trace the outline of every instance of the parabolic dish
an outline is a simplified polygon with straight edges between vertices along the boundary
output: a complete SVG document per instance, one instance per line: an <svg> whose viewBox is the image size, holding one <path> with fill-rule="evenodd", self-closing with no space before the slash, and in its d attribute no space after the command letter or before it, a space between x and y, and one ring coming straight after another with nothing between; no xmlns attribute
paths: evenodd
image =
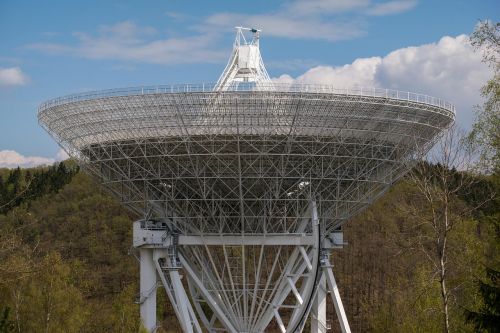
<svg viewBox="0 0 500 333"><path fill-rule="evenodd" d="M161 281L184 332L202 332L200 320L209 332L265 332L273 321L283 333L301 332L312 310L317 324L326 317L325 308L320 316L317 300L324 300L326 287L317 287L327 280L343 332L350 332L328 257L330 250L336 248L340 226L371 203L414 164L418 156L429 150L439 136L454 120L455 110L451 104L430 96L377 88L338 89L330 86L273 83L266 71L259 50L260 30L239 27L229 61L217 83L128 88L85 93L50 100L39 107L39 122L67 152L143 219L134 223L134 247L140 251L141 320L149 333L156 330L156 286ZM185 271L191 297L187 297L178 269ZM253 33L251 41L245 38L244 31Z"/></svg>
<svg viewBox="0 0 500 333"><path fill-rule="evenodd" d="M119 197L122 202L143 216L150 209L157 217L171 217L181 233L270 233L291 232L289 222L300 216L311 198L315 198L326 231L337 227L368 205L411 166L416 154L430 148L439 133L453 121L455 113L452 104L428 96L383 89L344 89L315 85L274 85L267 87L241 84L235 89L227 91L214 91L211 84L187 85L129 88L74 95L49 101L41 105L38 114L40 123L62 146Z"/></svg>

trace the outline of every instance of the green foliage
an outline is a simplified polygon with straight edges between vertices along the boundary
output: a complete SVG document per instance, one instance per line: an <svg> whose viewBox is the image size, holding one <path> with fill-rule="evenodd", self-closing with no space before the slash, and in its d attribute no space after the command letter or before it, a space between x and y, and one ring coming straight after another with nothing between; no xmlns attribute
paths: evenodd
<svg viewBox="0 0 500 333"><path fill-rule="evenodd" d="M423 332L438 332L442 331L441 318L439 311L440 303L438 295L439 293L439 287L437 283L429 283L431 273L425 267L418 267L408 281L402 281L402 279L396 279L394 283L403 283L406 287L401 292L394 294L390 305L382 307L379 312L375 313L371 320L373 332L412 332L416 333Z"/></svg>
<svg viewBox="0 0 500 333"><path fill-rule="evenodd" d="M82 294L77 287L73 284L70 266L62 261L60 254L56 252L50 252L42 258L39 270L36 275L36 279L32 279L27 285L24 291L25 302L21 309L23 331L32 332L79 332L84 323L85 315L84 306Z"/></svg>
<svg viewBox="0 0 500 333"><path fill-rule="evenodd" d="M70 182L72 178L78 171L76 164L69 167L65 163L72 164L69 162L61 162L50 167L46 168L31 169L24 171L19 168L12 170L6 170L0 174L0 214L4 214L13 208L49 193L55 193L65 185Z"/></svg>
<svg viewBox="0 0 500 333"><path fill-rule="evenodd" d="M498 172L500 168L500 23L494 23L490 21L481 21L476 27L475 31L471 34L471 44L478 50L483 51L483 61L491 66L493 70L492 78L483 86L481 92L486 101L482 106L477 108L477 117L471 133L470 138L482 147L482 158L486 170L495 170Z"/></svg>
<svg viewBox="0 0 500 333"><path fill-rule="evenodd" d="M128 297L137 287L137 263L128 253L131 241L131 219L122 206L105 193L86 175L80 173L73 175L66 186L61 185L64 180L56 186L63 186L57 191L50 191L31 198L30 201L11 208L5 215L0 215L0 301L11 308L10 317L18 332L80 332L133 332L138 330L138 306L132 302L133 297ZM35 174L39 169L21 170L21 175ZM45 321L50 312L50 320Z"/></svg>
<svg viewBox="0 0 500 333"><path fill-rule="evenodd" d="M139 305L134 303L133 301L136 291L136 286L132 284L125 287L121 293L117 295L116 299L113 303L113 307L112 322L114 327L114 331L122 333L141 331L140 330Z"/></svg>
<svg viewBox="0 0 500 333"><path fill-rule="evenodd" d="M494 67L498 67L500 60L500 23L487 20L483 20L478 23L470 37L472 46L477 50L483 51L483 61Z"/></svg>
<svg viewBox="0 0 500 333"><path fill-rule="evenodd" d="M9 320L9 315L10 309L11 308L7 307L0 312L0 333L5 333L14 332L15 327L13 322Z"/></svg>
<svg viewBox="0 0 500 333"><path fill-rule="evenodd" d="M467 321L473 323L475 328L479 332L500 332L500 272L488 267L487 272L488 282L479 281L479 290L482 297L483 303L479 311L465 311Z"/></svg>

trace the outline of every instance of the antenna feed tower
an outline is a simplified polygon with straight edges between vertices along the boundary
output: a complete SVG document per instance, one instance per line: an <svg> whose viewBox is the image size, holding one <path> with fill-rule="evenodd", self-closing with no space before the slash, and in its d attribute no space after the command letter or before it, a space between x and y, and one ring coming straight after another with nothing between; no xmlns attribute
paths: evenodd
<svg viewBox="0 0 500 333"><path fill-rule="evenodd" d="M272 82L262 60L259 45L260 34L261 30L253 28L248 28L239 26L234 28L236 29L236 36L233 45L233 49L230 58L226 67L216 84L214 90L219 91L236 90L241 83L246 84L255 85L256 88L269 90L273 88ZM252 32L251 40L246 38L244 32Z"/></svg>

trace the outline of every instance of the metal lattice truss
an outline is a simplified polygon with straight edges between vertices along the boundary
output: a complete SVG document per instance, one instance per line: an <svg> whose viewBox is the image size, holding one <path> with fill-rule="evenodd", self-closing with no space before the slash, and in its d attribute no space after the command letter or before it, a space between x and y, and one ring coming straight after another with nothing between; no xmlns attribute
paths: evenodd
<svg viewBox="0 0 500 333"><path fill-rule="evenodd" d="M169 234L180 235L178 246L179 258L188 277L192 304L185 305L184 291L174 290L179 281L173 273L163 274L164 283L181 321L190 319L192 324L182 326L186 332L196 331L199 326L193 312L210 332L221 330L229 332L263 332L273 319L284 332L301 331L316 290L322 239L368 205L411 167L416 154L428 150L438 136L454 119L454 107L441 101L425 96L380 89L341 91L325 86L275 85L267 88L253 84L240 84L227 91L216 90L217 85L197 85L126 89L72 96L47 102L39 110L39 122L88 171L97 177L127 206L147 219L163 221ZM318 218L311 219L311 203Z"/></svg>
<svg viewBox="0 0 500 333"><path fill-rule="evenodd" d="M141 258L141 285L141 315L150 331L155 331L156 320L148 321L150 314L156 311L155 299L156 273L165 288L166 293L180 322L184 332L202 332L200 321L209 332L227 331L232 333L241 332L264 332L271 321L275 320L282 332L300 332L305 325L322 271L320 263L321 243L320 226L315 202L311 201L304 214L310 217L301 219L299 228L295 234L267 235L263 237L258 235L202 236L172 234L168 229L163 229L166 222L140 221L134 223L134 246L140 248ZM181 267L186 273L191 299L189 302L181 282L178 271Z"/></svg>
<svg viewBox="0 0 500 333"><path fill-rule="evenodd" d="M206 312L207 297L203 297L202 291L206 290L210 295L219 297L223 302L219 302L223 314L234 328L234 332L264 332L270 321L274 318L283 331L288 332L300 331L304 324L311 304L307 304L315 292L315 281L319 278L320 270L319 262L320 248L319 222L314 201L304 213L310 217L301 219L295 234L284 237L280 235L255 238L253 234L249 239L255 239L255 245L238 246L239 238L223 242L222 248L218 242L218 245L209 246L210 239L201 240L204 244L181 247L183 256L190 259L183 262L184 267L193 266L192 271L198 273L189 273L189 285L195 306L202 321L209 331L216 331L220 326L227 329L228 325L216 326L221 317L213 311ZM306 232L311 236L305 237Z"/></svg>
<svg viewBox="0 0 500 333"><path fill-rule="evenodd" d="M312 197L316 200L324 231L331 231L368 205L411 166L415 153L429 148L440 131L448 126L454 117L454 113L442 107L406 100L371 96L279 91L237 91L211 92L164 93L98 98L40 108L40 122L72 156L78 159L129 207L141 214L147 212L155 217L169 219L172 229L183 234L265 234L293 232L297 227L297 221Z"/></svg>
<svg viewBox="0 0 500 333"><path fill-rule="evenodd" d="M272 82L265 67L260 53L259 44L259 38L260 30L240 27L236 27L237 31L235 41L233 45L233 50L227 65L215 86L214 90L219 91L234 90L239 84L251 82L262 90L273 90ZM249 31L253 34L251 40L247 42L244 31Z"/></svg>

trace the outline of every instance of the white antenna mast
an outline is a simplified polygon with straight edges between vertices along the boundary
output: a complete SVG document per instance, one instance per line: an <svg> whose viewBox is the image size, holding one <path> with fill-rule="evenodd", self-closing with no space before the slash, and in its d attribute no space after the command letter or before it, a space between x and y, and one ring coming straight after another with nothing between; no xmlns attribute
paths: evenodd
<svg viewBox="0 0 500 333"><path fill-rule="evenodd" d="M259 39L261 30L252 28L239 27L235 27L237 31L232 53L225 69L217 82L214 90L219 91L223 91L236 89L240 83L253 83L262 90L273 90L272 82L266 70L260 53L259 44ZM248 31L252 33L252 40L248 42L243 31Z"/></svg>

